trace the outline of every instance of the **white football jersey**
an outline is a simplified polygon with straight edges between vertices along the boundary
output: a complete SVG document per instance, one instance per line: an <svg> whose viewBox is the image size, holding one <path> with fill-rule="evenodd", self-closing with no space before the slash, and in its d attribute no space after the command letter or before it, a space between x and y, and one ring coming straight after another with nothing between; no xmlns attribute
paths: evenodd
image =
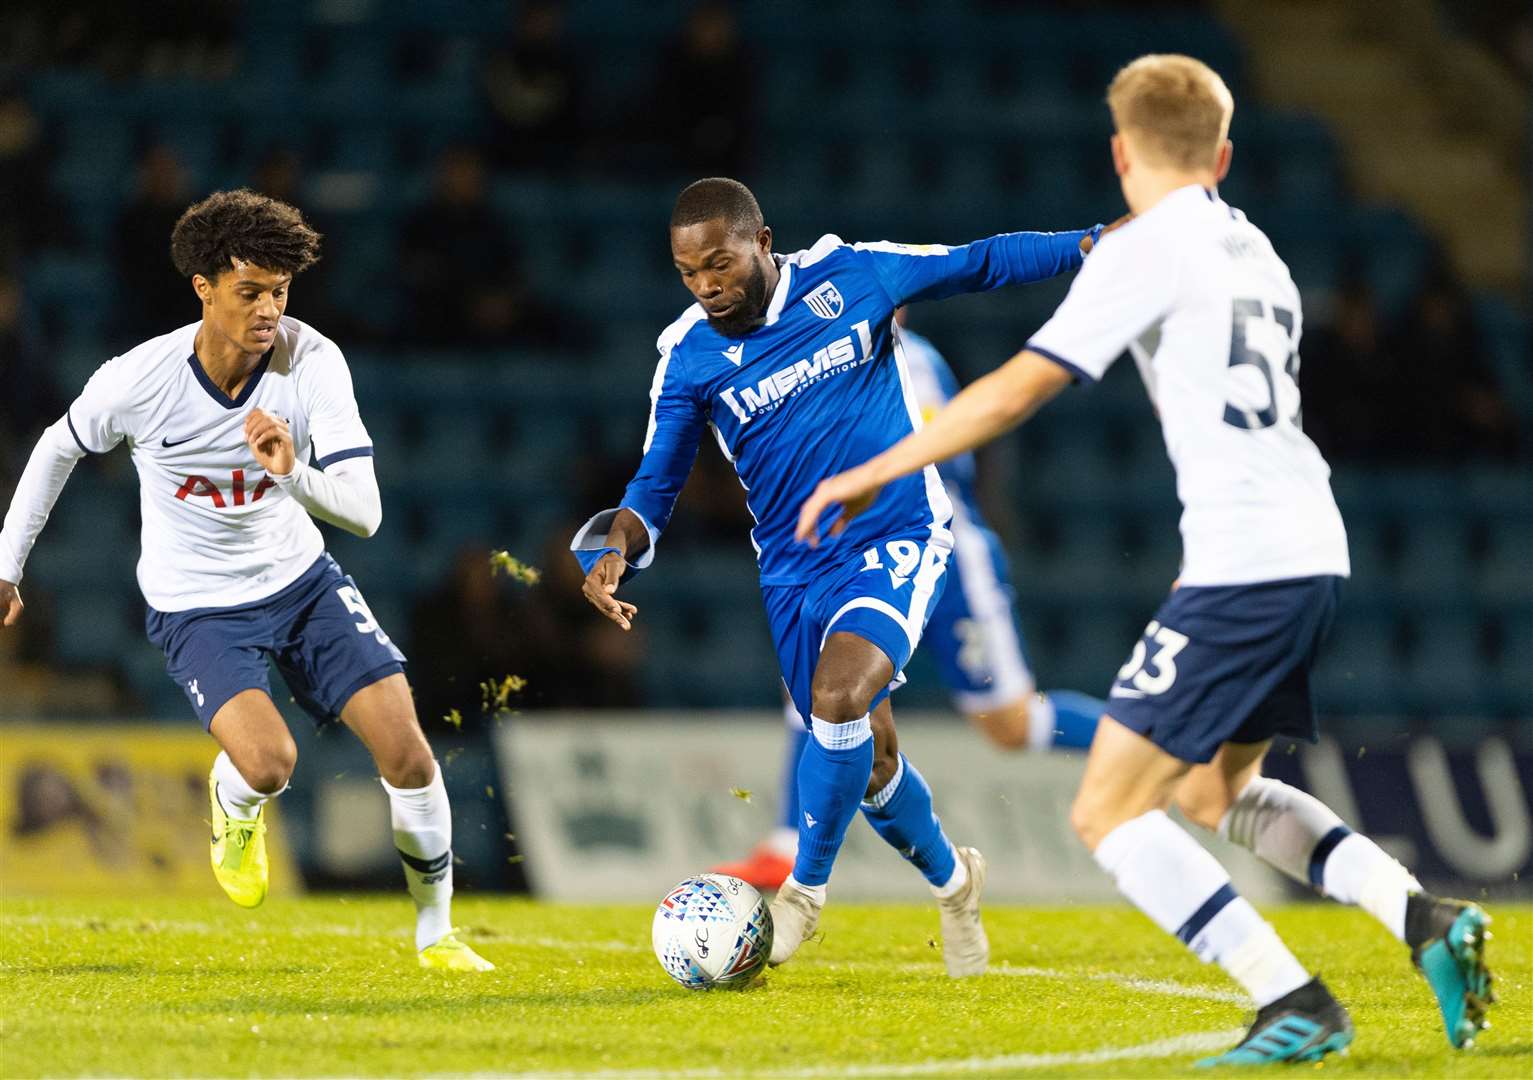
<svg viewBox="0 0 1533 1080"><path fill-rule="evenodd" d="M238 605L268 598L301 576L324 550L323 538L306 510L263 472L243 437L246 417L258 407L289 422L298 461L309 461L311 452L320 466L374 452L360 418L346 361L335 344L301 321L283 316L272 347L234 400L209 380L193 352L197 323L151 340L100 366L67 412L68 425L80 447L90 453L106 452L127 439L140 483L142 549L136 577L150 606L165 612Z"/></svg>
<svg viewBox="0 0 1533 1080"><path fill-rule="evenodd" d="M1133 353L1159 417L1182 505L1183 566L1180 581L1187 585L1231 585L1350 572L1345 530L1329 486L1329 467L1301 427L1298 348L1302 327L1300 298L1289 272L1264 233L1208 190L1196 185L1174 191L1146 212L1104 238L1087 260L1058 311L1032 338L1028 346L1088 381L1098 380L1126 347Z"/></svg>

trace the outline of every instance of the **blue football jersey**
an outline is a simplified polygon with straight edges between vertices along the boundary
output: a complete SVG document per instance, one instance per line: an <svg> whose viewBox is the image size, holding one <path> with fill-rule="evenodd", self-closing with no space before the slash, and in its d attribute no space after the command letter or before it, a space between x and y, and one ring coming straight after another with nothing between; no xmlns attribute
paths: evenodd
<svg viewBox="0 0 1533 1080"><path fill-rule="evenodd" d="M652 546L633 566L648 566L707 428L711 431L746 489L762 585L799 585L887 537L921 536L947 543L951 507L935 467L892 482L872 509L854 520L844 534L813 549L794 540L799 508L820 481L877 455L917 428L922 420L910 375L894 346L893 311L902 304L1049 278L1080 266L1079 233L1007 233L957 247L881 243L849 244L829 234L807 250L776 258L781 275L762 323L740 338L725 337L712 327L696 303L660 335L643 458L619 505L639 515L649 531ZM600 547L615 511L607 511L588 521L571 546L578 551Z"/></svg>

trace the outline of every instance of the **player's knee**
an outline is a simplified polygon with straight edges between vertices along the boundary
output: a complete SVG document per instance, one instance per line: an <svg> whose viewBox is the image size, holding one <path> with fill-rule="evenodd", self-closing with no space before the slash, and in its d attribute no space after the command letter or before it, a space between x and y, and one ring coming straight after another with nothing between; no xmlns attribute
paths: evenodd
<svg viewBox="0 0 1533 1080"><path fill-rule="evenodd" d="M817 685L812 686L812 709L814 716L830 723L846 723L857 720L869 712L869 703L865 695L856 688L843 685Z"/></svg>
<svg viewBox="0 0 1533 1080"><path fill-rule="evenodd" d="M1101 841L1117 824L1106 802L1095 793L1083 788L1077 795L1071 807L1069 818L1072 829L1088 850L1094 851Z"/></svg>
<svg viewBox="0 0 1533 1080"><path fill-rule="evenodd" d="M1209 830L1217 830L1220 822L1231 805L1232 795L1224 784L1202 782L1189 778L1180 785L1175 796L1175 803L1181 814L1189 821Z"/></svg>
<svg viewBox="0 0 1533 1080"><path fill-rule="evenodd" d="M409 740L377 756L376 763L383 778L393 787L407 789L425 788L435 777L437 766L433 755L423 736L421 739Z"/></svg>
<svg viewBox="0 0 1533 1080"><path fill-rule="evenodd" d="M296 766L297 748L291 737L273 740L269 745L261 746L237 763L239 772L252 789L263 794L271 794L282 790L287 784Z"/></svg>

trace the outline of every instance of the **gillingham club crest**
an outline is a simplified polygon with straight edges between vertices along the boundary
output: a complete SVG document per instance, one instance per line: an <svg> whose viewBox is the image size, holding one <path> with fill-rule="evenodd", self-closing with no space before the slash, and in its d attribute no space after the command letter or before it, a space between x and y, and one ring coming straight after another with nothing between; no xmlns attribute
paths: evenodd
<svg viewBox="0 0 1533 1080"><path fill-rule="evenodd" d="M810 292L802 301L819 317L826 320L833 320L839 317L844 309L844 299L834 284L827 280Z"/></svg>

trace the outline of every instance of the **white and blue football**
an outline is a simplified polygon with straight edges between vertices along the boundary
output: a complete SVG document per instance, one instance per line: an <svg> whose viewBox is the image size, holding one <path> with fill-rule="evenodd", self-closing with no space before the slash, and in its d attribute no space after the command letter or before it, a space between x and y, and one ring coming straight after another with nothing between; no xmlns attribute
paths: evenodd
<svg viewBox="0 0 1533 1080"><path fill-rule="evenodd" d="M771 917L765 900L755 888L738 878L716 874L705 874L683 880L666 895L657 908L652 925L652 941L655 955L669 976L686 988L700 990L716 988L736 989L746 987L764 967L771 948L773 933Z"/></svg>

